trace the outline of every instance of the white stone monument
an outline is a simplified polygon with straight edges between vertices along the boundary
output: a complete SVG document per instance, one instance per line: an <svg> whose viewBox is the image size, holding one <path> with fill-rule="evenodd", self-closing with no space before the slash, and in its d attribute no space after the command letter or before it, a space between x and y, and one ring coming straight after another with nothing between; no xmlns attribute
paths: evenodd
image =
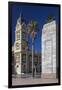
<svg viewBox="0 0 62 90"><path fill-rule="evenodd" d="M41 77L44 78L56 78L56 22L57 21L53 20L49 22L44 25L42 31L41 42L41 46L42 50L41 48L42 56L41 54L42 60L42 73Z"/></svg>

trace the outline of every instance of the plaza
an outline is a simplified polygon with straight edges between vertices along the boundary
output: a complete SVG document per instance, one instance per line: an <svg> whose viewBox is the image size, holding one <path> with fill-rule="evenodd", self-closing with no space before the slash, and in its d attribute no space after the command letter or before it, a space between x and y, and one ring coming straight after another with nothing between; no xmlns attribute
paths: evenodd
<svg viewBox="0 0 62 90"><path fill-rule="evenodd" d="M34 80L31 76L30 78L13 78L12 81L12 85L26 85L39 84L45 84L58 83L58 79L52 78L41 78L43 79L38 78L34 78Z"/></svg>

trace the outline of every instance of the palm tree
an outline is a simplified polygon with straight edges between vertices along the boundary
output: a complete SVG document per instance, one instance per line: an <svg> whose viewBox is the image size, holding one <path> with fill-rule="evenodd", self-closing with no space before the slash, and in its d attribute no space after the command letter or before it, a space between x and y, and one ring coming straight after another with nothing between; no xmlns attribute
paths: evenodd
<svg viewBox="0 0 62 90"><path fill-rule="evenodd" d="M36 34L37 34L38 26L36 21L31 21L28 25L28 33L31 35L32 39L32 76L34 72L33 70L34 68L34 61L33 63L34 57L34 42Z"/></svg>
<svg viewBox="0 0 62 90"><path fill-rule="evenodd" d="M28 61L27 63L28 57L28 42L26 40L25 50L26 48L26 74L27 76L28 69L27 64L28 66Z"/></svg>

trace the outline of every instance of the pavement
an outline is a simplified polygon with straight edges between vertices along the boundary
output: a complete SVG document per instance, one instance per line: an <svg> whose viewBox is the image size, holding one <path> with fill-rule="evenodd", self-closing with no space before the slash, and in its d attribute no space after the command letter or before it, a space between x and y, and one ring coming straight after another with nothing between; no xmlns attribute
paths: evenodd
<svg viewBox="0 0 62 90"><path fill-rule="evenodd" d="M58 79L54 78L44 78L36 77L32 78L34 77L31 77L27 78L29 77L25 78L18 77L14 78L13 76L12 81L12 85L28 85L32 84L30 85L35 84L43 84L54 83L58 83Z"/></svg>

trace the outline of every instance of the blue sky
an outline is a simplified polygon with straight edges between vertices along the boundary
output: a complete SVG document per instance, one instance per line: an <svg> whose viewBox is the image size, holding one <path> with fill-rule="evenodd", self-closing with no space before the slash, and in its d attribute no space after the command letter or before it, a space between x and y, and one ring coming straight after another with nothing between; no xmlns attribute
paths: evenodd
<svg viewBox="0 0 62 90"><path fill-rule="evenodd" d="M59 18L59 8L57 7L52 6L54 7L51 6L44 6L46 5L42 6L44 5L38 6L30 5L24 4L26 5L22 4L14 4L12 8L12 45L14 43L15 39L15 28L18 17L19 19L20 13L23 14L24 19L28 22L32 20L34 20L38 22L39 33L38 31L36 38L36 39L34 44L35 48L36 51L40 52L41 50L41 34L43 25L45 24L48 16L50 14L54 16L57 24L58 24ZM32 45L31 40L32 39L29 39L30 45L30 49L31 47L31 43Z"/></svg>

